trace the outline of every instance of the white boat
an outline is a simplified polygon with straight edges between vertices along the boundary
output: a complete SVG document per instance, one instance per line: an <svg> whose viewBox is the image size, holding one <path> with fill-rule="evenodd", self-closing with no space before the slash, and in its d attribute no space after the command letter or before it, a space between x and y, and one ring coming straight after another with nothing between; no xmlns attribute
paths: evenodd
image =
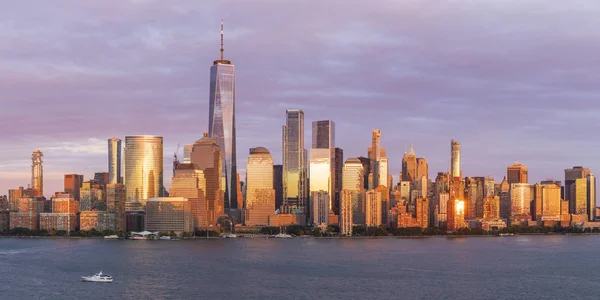
<svg viewBox="0 0 600 300"><path fill-rule="evenodd" d="M148 237L144 236L132 236L128 239L133 240L148 240Z"/></svg>
<svg viewBox="0 0 600 300"><path fill-rule="evenodd" d="M109 283L113 282L113 278L110 276L102 273L102 271L100 271L100 272L91 276L82 276L81 278L83 282L94 282Z"/></svg>
<svg viewBox="0 0 600 300"><path fill-rule="evenodd" d="M237 238L237 235L233 234L226 234L222 235L222 238Z"/></svg>
<svg viewBox="0 0 600 300"><path fill-rule="evenodd" d="M119 236L117 235L107 235L109 236L104 236L104 239L119 239Z"/></svg>
<svg viewBox="0 0 600 300"><path fill-rule="evenodd" d="M293 238L293 236L285 233L280 233L274 236L276 238Z"/></svg>
<svg viewBox="0 0 600 300"><path fill-rule="evenodd" d="M158 239L161 240L171 240L171 237L169 236L162 236Z"/></svg>

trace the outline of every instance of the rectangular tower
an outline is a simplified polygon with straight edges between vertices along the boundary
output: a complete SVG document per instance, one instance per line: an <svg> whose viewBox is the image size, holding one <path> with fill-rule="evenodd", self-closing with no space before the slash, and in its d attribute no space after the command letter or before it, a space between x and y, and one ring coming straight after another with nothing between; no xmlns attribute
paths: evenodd
<svg viewBox="0 0 600 300"><path fill-rule="evenodd" d="M304 147L304 114L302 110L286 110L286 125L283 126L283 168L282 172L283 188L283 211L286 212L291 208L297 208L305 212L305 208L307 197L307 180L306 151Z"/></svg>

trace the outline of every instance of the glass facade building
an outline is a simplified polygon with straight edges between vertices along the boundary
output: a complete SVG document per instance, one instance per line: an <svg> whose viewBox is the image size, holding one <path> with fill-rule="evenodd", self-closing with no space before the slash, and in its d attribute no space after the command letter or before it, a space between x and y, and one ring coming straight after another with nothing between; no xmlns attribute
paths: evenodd
<svg viewBox="0 0 600 300"><path fill-rule="evenodd" d="M310 192L317 192L322 191L327 192L330 197L331 194L333 181L332 180L333 149L310 149ZM329 199L329 203L331 204L331 199Z"/></svg>
<svg viewBox="0 0 600 300"><path fill-rule="evenodd" d="M114 184L121 183L121 140L115 137L108 140L108 165L109 175L108 184Z"/></svg>
<svg viewBox="0 0 600 300"><path fill-rule="evenodd" d="M324 149L335 148L335 123L330 120L323 120L321 121L313 121L312 126L312 148L317 149Z"/></svg>
<svg viewBox="0 0 600 300"><path fill-rule="evenodd" d="M32 169L31 186L33 193L33 197L39 197L43 196L43 159L42 161L43 153L39 150L35 150L32 154Z"/></svg>
<svg viewBox="0 0 600 300"><path fill-rule="evenodd" d="M452 178L461 177L461 173L460 158L460 143L453 139L451 142L451 174Z"/></svg>
<svg viewBox="0 0 600 300"><path fill-rule="evenodd" d="M126 198L127 202L133 202L138 201L144 204L148 199L160 196L163 189L163 138L159 136L127 136L125 139L125 162L124 166L125 172L124 180L126 188Z"/></svg>
<svg viewBox="0 0 600 300"><path fill-rule="evenodd" d="M304 114L302 110L286 110L286 125L283 126L283 175L283 196L284 210L291 208L296 208L304 211L306 207L307 191L307 181L306 150L304 147Z"/></svg>
<svg viewBox="0 0 600 300"><path fill-rule="evenodd" d="M237 172L236 149L235 101L235 85L234 66L230 61L224 60L222 56L220 60L216 60L210 70L210 88L209 111L209 136L217 142L223 154L222 167L222 179L224 183L225 191L225 209L237 209Z"/></svg>
<svg viewBox="0 0 600 300"><path fill-rule="evenodd" d="M350 158L345 161L342 173L342 197L341 201L342 215L344 206L349 204L343 202L349 199L352 211L351 215L353 224L365 224L365 205L364 200L365 196L364 187L364 177L365 169L362 162L359 158Z"/></svg>
<svg viewBox="0 0 600 300"><path fill-rule="evenodd" d="M275 191L273 187L273 158L267 149L263 147L259 147L250 149L250 154L247 165L246 188L246 202L245 225L269 225L275 214Z"/></svg>

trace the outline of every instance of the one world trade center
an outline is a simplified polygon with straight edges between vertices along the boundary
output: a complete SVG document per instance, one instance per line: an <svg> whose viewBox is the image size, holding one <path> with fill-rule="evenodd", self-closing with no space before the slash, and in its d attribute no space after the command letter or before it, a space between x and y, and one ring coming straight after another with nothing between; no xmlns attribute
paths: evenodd
<svg viewBox="0 0 600 300"><path fill-rule="evenodd" d="M220 59L215 61L211 67L210 72L209 129L209 136L217 142L221 149L222 157L222 186L225 191L225 201L224 205L226 210L233 209L237 209L237 179L236 156L236 136L235 113L235 86L234 65L228 60L224 60L223 33L223 21L221 21L221 40Z"/></svg>

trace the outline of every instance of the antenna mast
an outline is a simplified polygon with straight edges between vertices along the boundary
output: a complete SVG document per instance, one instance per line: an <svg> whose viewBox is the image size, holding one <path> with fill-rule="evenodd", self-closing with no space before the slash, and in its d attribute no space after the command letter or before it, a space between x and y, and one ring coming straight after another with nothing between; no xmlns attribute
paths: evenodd
<svg viewBox="0 0 600 300"><path fill-rule="evenodd" d="M221 19L221 46L220 50L221 54L221 60L224 60L224 28L223 19Z"/></svg>

